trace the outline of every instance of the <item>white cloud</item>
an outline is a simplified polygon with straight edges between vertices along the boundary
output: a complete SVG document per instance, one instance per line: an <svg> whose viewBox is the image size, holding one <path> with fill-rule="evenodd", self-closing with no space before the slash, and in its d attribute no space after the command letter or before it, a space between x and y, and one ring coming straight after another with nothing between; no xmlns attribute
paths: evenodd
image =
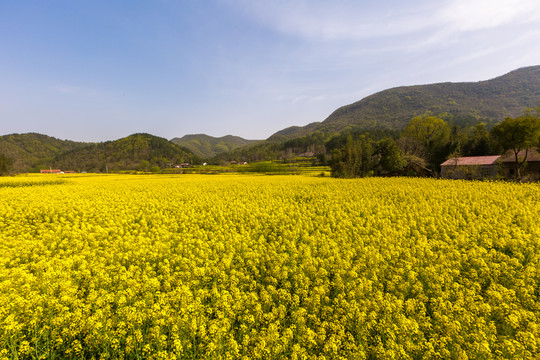
<svg viewBox="0 0 540 360"><path fill-rule="evenodd" d="M438 2L426 2L422 0L407 2L380 1L375 4L371 2L344 0L340 1L298 0L222 0L255 21L284 34L318 41L339 40L362 40L423 33L428 38L434 40L451 37L457 33L494 28L507 25L540 21L540 0L449 0Z"/></svg>
<svg viewBox="0 0 540 360"><path fill-rule="evenodd" d="M322 40L333 40L364 39L376 36L386 36L417 31L427 26L432 22L426 15L433 6L421 3L400 5L396 3L385 4L380 2L374 6L372 2L344 0L340 1L277 0L273 1L249 0L223 0L228 4L258 22L283 33L304 38Z"/></svg>
<svg viewBox="0 0 540 360"><path fill-rule="evenodd" d="M538 21L540 18L540 3L536 0L453 0L442 9L437 16L444 23L459 31L471 31L484 29L488 29L511 24L527 23L533 21Z"/></svg>

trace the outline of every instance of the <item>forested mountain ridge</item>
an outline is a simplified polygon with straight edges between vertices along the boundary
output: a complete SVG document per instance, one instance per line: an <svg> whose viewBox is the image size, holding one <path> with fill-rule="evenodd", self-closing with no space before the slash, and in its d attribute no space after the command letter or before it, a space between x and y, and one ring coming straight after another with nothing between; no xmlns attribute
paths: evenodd
<svg viewBox="0 0 540 360"><path fill-rule="evenodd" d="M497 78L480 82L444 83L398 87L378 92L352 104L341 107L336 110L321 123L313 123L303 127L292 127L279 131L268 139L288 139L304 136L318 130L327 133L335 133L351 127L366 129L381 128L399 130L403 128L412 117L429 112L436 114L447 113L458 122L462 119L477 120L491 119L497 122L509 117L519 116L524 108L537 106L540 95L540 66L533 66L518 69Z"/></svg>
<svg viewBox="0 0 540 360"><path fill-rule="evenodd" d="M191 135L186 135L181 138L175 138L171 139L171 142L185 147L193 152L197 156L203 158L210 158L222 153L228 152L241 147L258 142L260 140L250 140L239 137L238 136L228 135L221 137L214 137L203 134L189 134Z"/></svg>
<svg viewBox="0 0 540 360"><path fill-rule="evenodd" d="M175 144L164 138L159 137L144 133L138 133L117 140L97 143L81 148L66 152L54 158L51 162L53 167L69 170L96 172L103 172L113 170L138 170L147 171L154 167L166 167L172 165L190 161L194 156L190 150L179 145Z"/></svg>
<svg viewBox="0 0 540 360"><path fill-rule="evenodd" d="M13 161L12 170L15 172L26 172L35 171L40 168L48 168L51 160L56 156L65 152L81 148L90 145L89 143L71 141L69 140L62 140L49 136L36 133L27 133L23 134L12 134L0 136L0 153Z"/></svg>

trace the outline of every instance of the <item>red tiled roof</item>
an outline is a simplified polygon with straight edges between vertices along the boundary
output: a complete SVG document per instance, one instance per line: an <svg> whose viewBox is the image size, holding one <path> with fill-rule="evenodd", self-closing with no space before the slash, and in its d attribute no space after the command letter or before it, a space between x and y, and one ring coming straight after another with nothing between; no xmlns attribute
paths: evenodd
<svg viewBox="0 0 540 360"><path fill-rule="evenodd" d="M61 171L62 170L56 169L51 169L53 170L46 169L48 170L40 170L41 173L60 173Z"/></svg>
<svg viewBox="0 0 540 360"><path fill-rule="evenodd" d="M495 155L491 156L483 156L467 157L463 157L451 158L440 165L442 166L472 166L487 165L491 165L495 164L497 160L502 156L499 155Z"/></svg>

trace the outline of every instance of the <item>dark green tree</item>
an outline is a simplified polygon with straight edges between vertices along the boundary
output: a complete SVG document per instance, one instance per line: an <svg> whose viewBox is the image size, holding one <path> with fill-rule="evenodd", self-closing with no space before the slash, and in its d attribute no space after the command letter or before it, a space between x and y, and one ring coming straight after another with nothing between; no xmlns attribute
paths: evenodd
<svg viewBox="0 0 540 360"><path fill-rule="evenodd" d="M377 142L374 148L374 157L375 173L378 175L394 175L400 173L407 164L403 153L394 140L390 138L386 138Z"/></svg>
<svg viewBox="0 0 540 360"><path fill-rule="evenodd" d="M139 171L149 171L150 166L150 162L147 160L142 160L140 163L139 167Z"/></svg>
<svg viewBox="0 0 540 360"><path fill-rule="evenodd" d="M336 177L347 178L362 177L370 175L373 170L373 149L371 144L371 140L362 136L355 140L354 141L352 135L347 135L347 141L344 147L334 149L332 153L332 158L330 162L332 176Z"/></svg>
<svg viewBox="0 0 540 360"><path fill-rule="evenodd" d="M426 159L429 163L431 168L438 171L440 163L445 160L448 155L454 150L454 145L450 140L450 127L446 121L429 113L424 115L413 117L403 131L403 137L417 142L425 149Z"/></svg>
<svg viewBox="0 0 540 360"><path fill-rule="evenodd" d="M468 127L466 130L464 137L463 142L461 145L461 151L464 156L481 156L490 155L493 151L489 131L487 130L486 123L480 122L473 127Z"/></svg>
<svg viewBox="0 0 540 360"><path fill-rule="evenodd" d="M514 155L514 173L516 180L521 177L520 171L526 162L529 151L532 148L538 146L540 139L540 119L538 116L538 111L534 114L532 110L528 109L523 115L515 118L508 117L492 129L491 134L494 139L504 151L512 150ZM523 156L518 155L523 151Z"/></svg>

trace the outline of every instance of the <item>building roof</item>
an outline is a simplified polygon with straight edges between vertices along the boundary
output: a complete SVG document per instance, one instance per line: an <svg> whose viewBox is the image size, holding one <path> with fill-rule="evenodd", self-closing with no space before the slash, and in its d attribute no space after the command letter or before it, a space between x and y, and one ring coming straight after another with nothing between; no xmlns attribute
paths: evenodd
<svg viewBox="0 0 540 360"><path fill-rule="evenodd" d="M442 163L441 166L473 166L490 165L494 165L501 156L499 155L495 155L491 156L486 156L464 157L457 157L451 158Z"/></svg>

